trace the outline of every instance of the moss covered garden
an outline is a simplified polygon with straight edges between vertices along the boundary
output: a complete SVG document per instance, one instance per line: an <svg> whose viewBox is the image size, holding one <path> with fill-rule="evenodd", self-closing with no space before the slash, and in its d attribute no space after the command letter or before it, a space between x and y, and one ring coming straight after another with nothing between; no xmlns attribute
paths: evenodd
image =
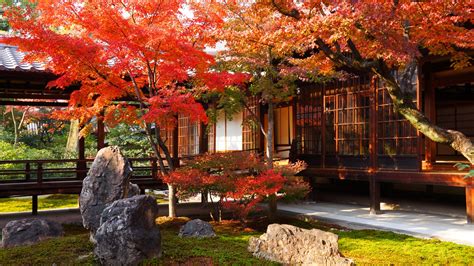
<svg viewBox="0 0 474 266"><path fill-rule="evenodd" d="M291 224L305 228L316 228L335 233L339 236L339 247L342 254L347 257L353 258L358 265L419 265L423 264L430 265L472 265L474 258L474 247L470 247L436 240L426 240L389 232L370 230L350 230L336 226L315 221L304 221L291 218L280 217L278 222ZM265 231L266 220L254 220L244 228L239 222L231 221L224 221L220 223L212 223L218 237L208 239L188 238L178 237L178 229L190 218L172 218L162 217L157 219L157 224L160 228L162 234L163 254L162 258L145 261L142 265L277 265L273 263L255 258L247 250L248 241L251 236L258 236ZM93 246L89 241L89 233L79 225L65 225L66 233L64 237L48 240L35 245L4 249L0 249L0 265L97 265L92 254Z"/></svg>

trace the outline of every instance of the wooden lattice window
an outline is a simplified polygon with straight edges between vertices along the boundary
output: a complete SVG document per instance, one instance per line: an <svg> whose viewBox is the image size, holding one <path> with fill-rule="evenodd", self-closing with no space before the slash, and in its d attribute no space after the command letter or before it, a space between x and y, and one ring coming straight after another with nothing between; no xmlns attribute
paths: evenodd
<svg viewBox="0 0 474 266"><path fill-rule="evenodd" d="M199 145L200 129L198 121L192 122L190 121L189 117L184 116L180 115L178 118L178 151L180 156L186 156L195 155L199 154Z"/></svg>
<svg viewBox="0 0 474 266"><path fill-rule="evenodd" d="M394 111L393 104L387 90L380 81L377 81L377 112L378 116L377 119L378 123L377 128L377 150L378 155L386 155L390 156L401 155L416 155L418 150L417 143L418 138L416 129L401 115ZM416 99L416 90L411 95L412 99Z"/></svg>
<svg viewBox="0 0 474 266"><path fill-rule="evenodd" d="M370 110L370 82L366 79L355 78L347 81L339 81L335 82L334 87L328 87L325 91L326 136L326 154L351 155L356 156L369 154L370 124L369 116Z"/></svg>
<svg viewBox="0 0 474 266"><path fill-rule="evenodd" d="M322 90L321 86L313 85L301 89L296 102L296 134L299 141L298 150L298 154L321 154L321 126L322 104Z"/></svg>
<svg viewBox="0 0 474 266"><path fill-rule="evenodd" d="M251 111L250 111L245 108L243 110L243 115L242 138L242 149L246 151L257 150L259 149L259 130L255 116L260 117L260 113L259 102L257 97L250 97L247 102L248 106Z"/></svg>

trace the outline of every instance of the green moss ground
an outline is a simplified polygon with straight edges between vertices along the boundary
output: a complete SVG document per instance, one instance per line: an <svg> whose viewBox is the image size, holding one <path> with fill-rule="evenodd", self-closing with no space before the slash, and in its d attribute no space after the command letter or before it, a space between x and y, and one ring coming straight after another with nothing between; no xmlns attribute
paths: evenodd
<svg viewBox="0 0 474 266"><path fill-rule="evenodd" d="M38 206L39 210L46 210L66 208L78 208L78 195L62 194L55 194L57 195L40 196L38 200ZM0 213L15 212L31 212L32 208L32 201L31 197L14 197L10 198L0 198ZM167 199L158 197L157 200L158 203L168 203Z"/></svg>
<svg viewBox="0 0 474 266"><path fill-rule="evenodd" d="M346 230L330 225L314 222L305 222L293 219L285 219L278 222L294 224L306 228L317 228L334 232L340 236L339 243L341 253L347 257L353 258L358 265L434 265L474 265L474 247L470 247L436 240L426 240L393 233L373 230ZM143 265L272 265L272 263L256 259L246 251L248 240L251 236L257 236L262 233L251 229L241 227L237 222L226 222L219 224L213 224L219 237L211 239L184 239L177 236L179 226L184 223L186 219L169 220L161 217L158 222L162 232L163 248L163 258L145 261ZM61 238L49 240L29 247L23 247L4 249L0 249L0 265L50 265L54 263L61 265L86 265L97 264L91 256L92 246L89 242L87 231L77 226L66 226L66 236Z"/></svg>
<svg viewBox="0 0 474 266"><path fill-rule="evenodd" d="M38 200L38 208L41 210L53 209L64 208L78 208L78 195L67 195L58 195L40 196ZM32 210L32 201L31 197L23 197L19 198L0 198L0 213L9 212L23 212Z"/></svg>

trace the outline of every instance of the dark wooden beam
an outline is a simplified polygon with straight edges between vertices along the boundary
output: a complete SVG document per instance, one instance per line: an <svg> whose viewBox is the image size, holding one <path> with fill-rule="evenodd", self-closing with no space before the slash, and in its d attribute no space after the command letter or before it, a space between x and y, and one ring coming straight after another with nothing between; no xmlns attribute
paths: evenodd
<svg viewBox="0 0 474 266"><path fill-rule="evenodd" d="M39 101L40 102L33 101L18 101L4 100L0 100L0 106L37 106L42 107L40 106L57 107L66 107L68 106L68 102L47 102Z"/></svg>
<svg viewBox="0 0 474 266"><path fill-rule="evenodd" d="M64 94L52 94L32 93L20 93L10 92L4 93L0 92L0 98L7 99L42 99L63 100L68 100L70 99L70 95Z"/></svg>
<svg viewBox="0 0 474 266"><path fill-rule="evenodd" d="M459 187L465 187L467 181L464 177L466 173L460 172L437 172L393 171L378 171L374 173L377 182L384 182L410 184L428 184ZM370 174L368 170L358 169L348 169L326 168L309 167L301 173L305 176L318 176L343 180L350 180L369 181Z"/></svg>

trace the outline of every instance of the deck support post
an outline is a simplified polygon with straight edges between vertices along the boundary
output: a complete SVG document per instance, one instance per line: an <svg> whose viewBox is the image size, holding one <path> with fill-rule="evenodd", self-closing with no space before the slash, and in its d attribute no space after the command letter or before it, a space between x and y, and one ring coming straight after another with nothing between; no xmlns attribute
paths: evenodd
<svg viewBox="0 0 474 266"><path fill-rule="evenodd" d="M474 222L474 185L472 180L467 181L467 182L465 190L466 192L466 207L467 223L469 224L473 224Z"/></svg>
<svg viewBox="0 0 474 266"><path fill-rule="evenodd" d="M38 195L32 195L32 215L37 215L38 213Z"/></svg>
<svg viewBox="0 0 474 266"><path fill-rule="evenodd" d="M380 182L376 182L375 175L372 174L369 178L370 194L370 214L379 214L381 213L380 204Z"/></svg>

